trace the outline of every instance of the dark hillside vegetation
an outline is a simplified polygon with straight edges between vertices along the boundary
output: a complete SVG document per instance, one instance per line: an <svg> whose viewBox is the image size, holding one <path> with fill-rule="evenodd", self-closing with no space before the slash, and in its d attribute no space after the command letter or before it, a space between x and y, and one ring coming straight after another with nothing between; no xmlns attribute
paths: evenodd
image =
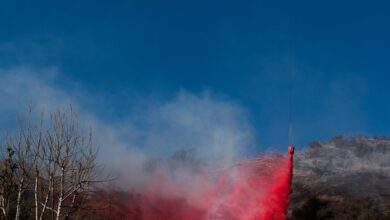
<svg viewBox="0 0 390 220"><path fill-rule="evenodd" d="M367 137L363 136L349 137L337 136L328 141L318 142L313 142L308 148L296 153L294 172L293 186L290 201L290 208L289 213L290 219L376 219L380 220L390 219L390 139L386 137Z"/></svg>

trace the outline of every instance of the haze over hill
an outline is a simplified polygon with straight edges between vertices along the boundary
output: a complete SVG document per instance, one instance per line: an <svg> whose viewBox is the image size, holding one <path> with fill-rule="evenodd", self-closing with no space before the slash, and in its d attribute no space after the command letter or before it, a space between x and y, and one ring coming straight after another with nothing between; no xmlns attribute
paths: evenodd
<svg viewBox="0 0 390 220"><path fill-rule="evenodd" d="M352 201L363 199L371 203L362 209L375 209L375 212L384 213L390 198L390 138L386 137L366 137L361 135L354 137L337 136L327 141L316 141L312 143L305 149L296 153L294 164L294 168L293 191L291 197L291 209L298 209L305 205L310 199L315 198L315 205L318 210L325 209L320 207L324 205L327 210L328 214L333 216L325 219L337 219L337 214L329 214L333 212L329 207L336 204L340 207ZM362 219L375 219L372 217Z"/></svg>

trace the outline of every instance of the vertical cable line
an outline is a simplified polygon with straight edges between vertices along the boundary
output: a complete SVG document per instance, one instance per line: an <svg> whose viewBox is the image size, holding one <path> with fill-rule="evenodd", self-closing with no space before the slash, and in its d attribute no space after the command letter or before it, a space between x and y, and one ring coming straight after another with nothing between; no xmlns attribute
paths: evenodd
<svg viewBox="0 0 390 220"><path fill-rule="evenodd" d="M288 100L288 133L288 145L292 145L294 140L293 139L293 94L294 84L293 86L294 78L294 70L295 66L294 59L294 50L293 29L294 24L293 7L293 0L288 0L288 35L289 39L288 52L288 71L289 77L288 82L289 86L288 93Z"/></svg>
<svg viewBox="0 0 390 220"><path fill-rule="evenodd" d="M293 113L292 115L293 109L293 94L292 96L293 90L293 82L292 84L293 76L291 72L290 77L289 84L289 102L288 125L288 145L293 145L293 125L292 127L293 121Z"/></svg>

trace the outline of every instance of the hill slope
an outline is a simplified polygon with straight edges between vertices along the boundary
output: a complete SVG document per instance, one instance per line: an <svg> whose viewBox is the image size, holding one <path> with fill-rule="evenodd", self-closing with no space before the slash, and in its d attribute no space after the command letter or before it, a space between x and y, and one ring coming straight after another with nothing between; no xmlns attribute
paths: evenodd
<svg viewBox="0 0 390 220"><path fill-rule="evenodd" d="M291 195L291 203L290 214L295 219L388 219L386 216L387 205L390 200L390 138L382 137L377 137L369 138L364 136L350 137L337 136L327 141L314 142L307 148L296 153L295 157L294 166L293 191Z"/></svg>

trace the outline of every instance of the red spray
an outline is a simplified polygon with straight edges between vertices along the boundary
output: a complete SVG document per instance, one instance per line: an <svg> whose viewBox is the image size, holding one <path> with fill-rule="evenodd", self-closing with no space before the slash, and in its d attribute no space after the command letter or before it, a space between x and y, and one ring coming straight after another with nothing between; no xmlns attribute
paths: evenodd
<svg viewBox="0 0 390 220"><path fill-rule="evenodd" d="M275 154L262 156L258 158L250 160L243 160L228 168L210 172L210 171L201 172L193 176L190 183L184 183L179 181L170 175L165 169L161 169L156 172L150 184L136 198L127 202L129 207L136 207L137 211L137 217L128 214L126 219L150 220L286 220L286 212L289 202L289 197L291 185L294 147L289 145L288 151L289 155L279 155ZM114 219L125 219L115 217L111 216Z"/></svg>

